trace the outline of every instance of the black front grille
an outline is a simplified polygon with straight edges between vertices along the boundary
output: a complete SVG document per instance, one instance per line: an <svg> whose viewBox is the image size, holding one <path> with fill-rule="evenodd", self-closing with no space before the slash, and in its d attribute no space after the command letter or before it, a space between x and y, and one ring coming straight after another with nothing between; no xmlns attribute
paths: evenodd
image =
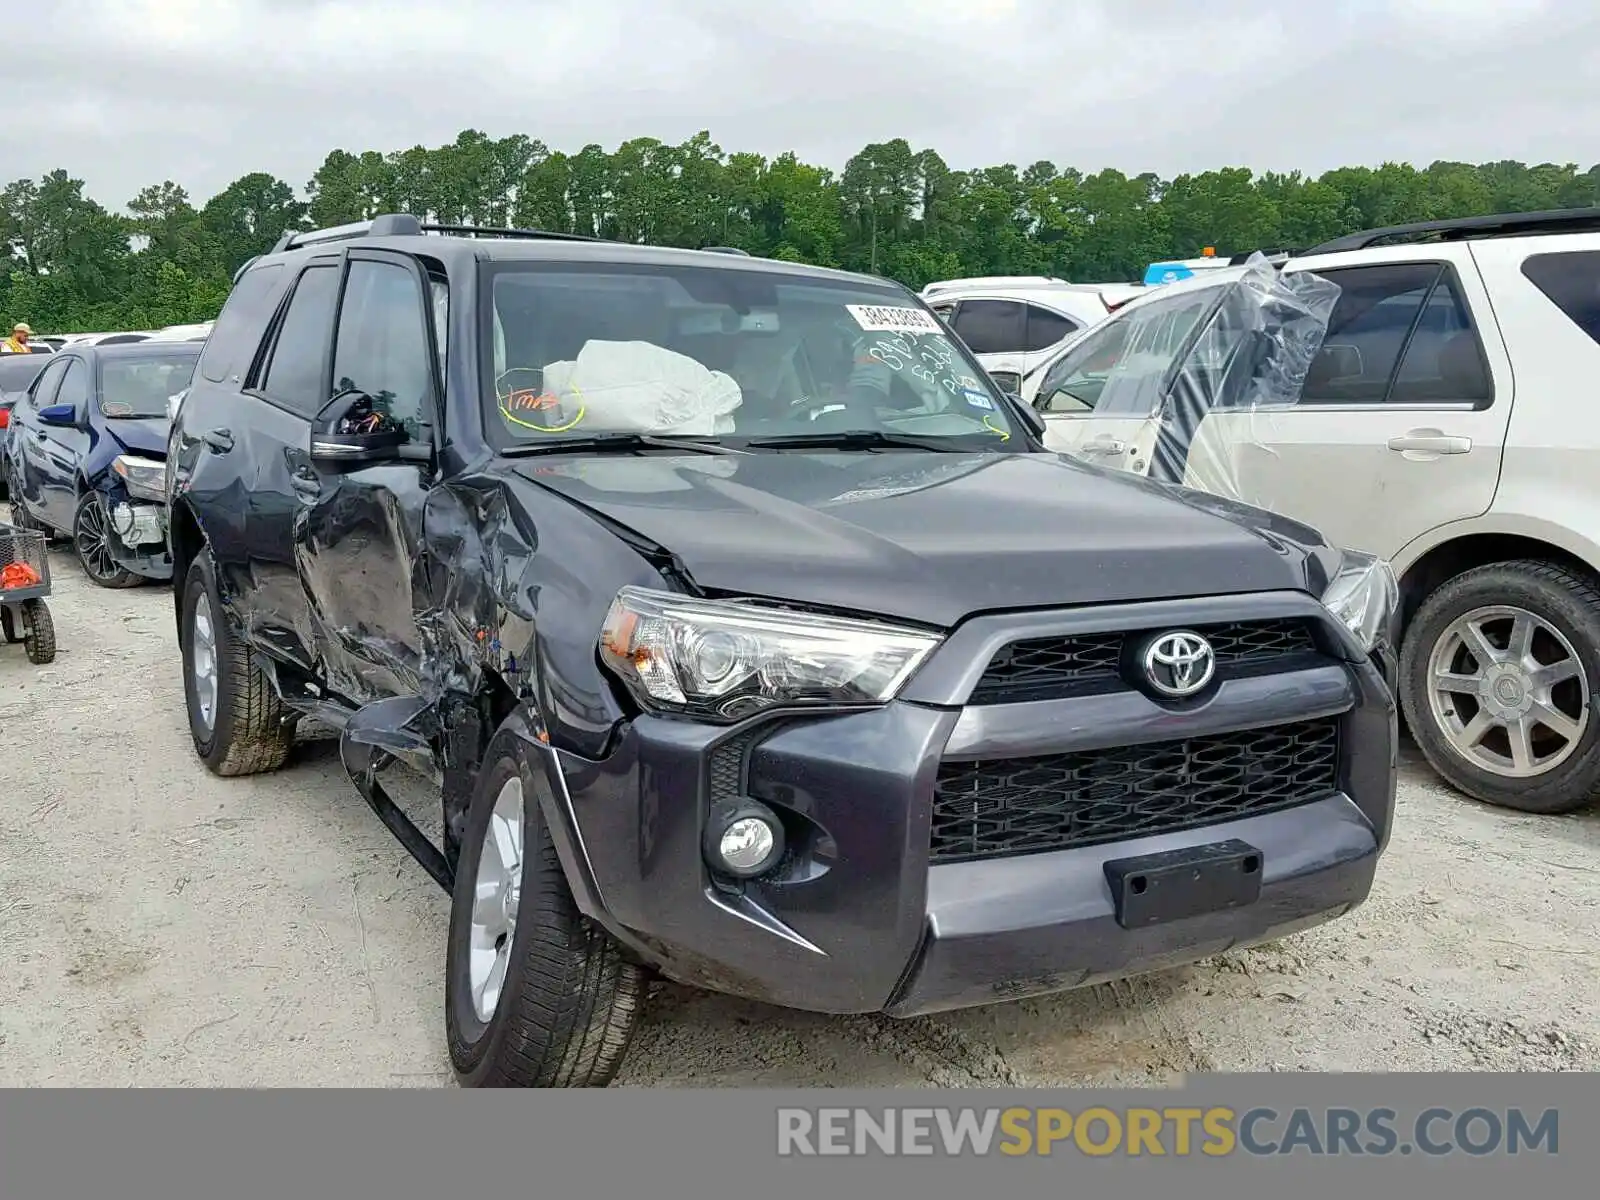
<svg viewBox="0 0 1600 1200"><path fill-rule="evenodd" d="M1020 640L998 651L971 694L969 704L988 704L1026 702L1104 693L1126 689L1119 667L1126 641L1154 631L1143 630ZM1305 620L1281 619L1193 627L1212 643L1220 678L1268 669L1286 669L1296 660L1318 654L1310 627Z"/></svg>
<svg viewBox="0 0 1600 1200"><path fill-rule="evenodd" d="M983 761L947 761L941 765L934 797L931 855L933 862L972 861L1065 849L1189 829L1292 807L1323 798L1338 788L1338 721L1320 720L1183 740L1026 758Z"/></svg>

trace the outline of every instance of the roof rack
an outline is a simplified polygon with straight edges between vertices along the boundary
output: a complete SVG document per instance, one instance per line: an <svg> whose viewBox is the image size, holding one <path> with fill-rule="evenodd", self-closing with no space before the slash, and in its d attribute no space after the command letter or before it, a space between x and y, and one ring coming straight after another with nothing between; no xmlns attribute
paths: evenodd
<svg viewBox="0 0 1600 1200"><path fill-rule="evenodd" d="M1371 229L1331 240L1305 251L1305 255L1355 251L1386 242L1421 240L1448 241L1545 233L1600 231L1600 207L1584 208L1501 214L1416 223Z"/></svg>
<svg viewBox="0 0 1600 1200"><path fill-rule="evenodd" d="M557 233L548 231L451 224L425 223L412 214L397 213L380 215L371 219L315 230L286 232L273 247L272 254L313 245L371 237L396 237L435 234L454 236L558 240L569 241L599 241L604 240L585 235Z"/></svg>

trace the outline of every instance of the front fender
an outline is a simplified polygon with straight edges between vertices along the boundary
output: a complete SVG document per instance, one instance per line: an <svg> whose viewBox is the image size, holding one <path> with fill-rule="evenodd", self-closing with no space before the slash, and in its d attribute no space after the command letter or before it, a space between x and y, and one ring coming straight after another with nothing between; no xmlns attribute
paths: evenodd
<svg viewBox="0 0 1600 1200"><path fill-rule="evenodd" d="M568 885L581 912L617 936L623 932L614 928L580 829L570 793L556 752L551 745L545 723L531 704L523 703L503 722L502 731L516 740L526 779L534 788L543 818L550 833Z"/></svg>

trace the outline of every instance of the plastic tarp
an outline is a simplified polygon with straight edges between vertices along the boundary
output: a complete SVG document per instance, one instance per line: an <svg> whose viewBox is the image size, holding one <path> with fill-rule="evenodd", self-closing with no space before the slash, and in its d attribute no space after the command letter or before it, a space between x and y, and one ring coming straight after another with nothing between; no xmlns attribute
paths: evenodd
<svg viewBox="0 0 1600 1200"><path fill-rule="evenodd" d="M1296 404L1313 361L1318 354L1341 292L1337 284L1310 272L1283 274L1259 253L1233 278L1183 293L1191 303L1162 310L1153 305L1127 310L1111 319L1127 323L1122 337L1107 339L1104 367L1089 362L1081 369L1104 379L1079 436L1097 435L1134 448L1122 464L1127 469L1229 499L1269 507L1264 498L1247 495L1241 465L1249 454L1272 452L1258 430L1272 415ZM1091 441L1070 451L1094 454Z"/></svg>

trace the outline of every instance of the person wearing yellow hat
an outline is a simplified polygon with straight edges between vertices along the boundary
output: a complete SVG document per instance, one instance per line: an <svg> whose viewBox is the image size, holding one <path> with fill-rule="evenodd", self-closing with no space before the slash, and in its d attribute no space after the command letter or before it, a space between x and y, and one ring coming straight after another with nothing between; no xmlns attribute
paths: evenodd
<svg viewBox="0 0 1600 1200"><path fill-rule="evenodd" d="M14 327L11 335L0 346L0 353L32 353L32 349L28 344L32 331L30 326L22 322L18 322Z"/></svg>

